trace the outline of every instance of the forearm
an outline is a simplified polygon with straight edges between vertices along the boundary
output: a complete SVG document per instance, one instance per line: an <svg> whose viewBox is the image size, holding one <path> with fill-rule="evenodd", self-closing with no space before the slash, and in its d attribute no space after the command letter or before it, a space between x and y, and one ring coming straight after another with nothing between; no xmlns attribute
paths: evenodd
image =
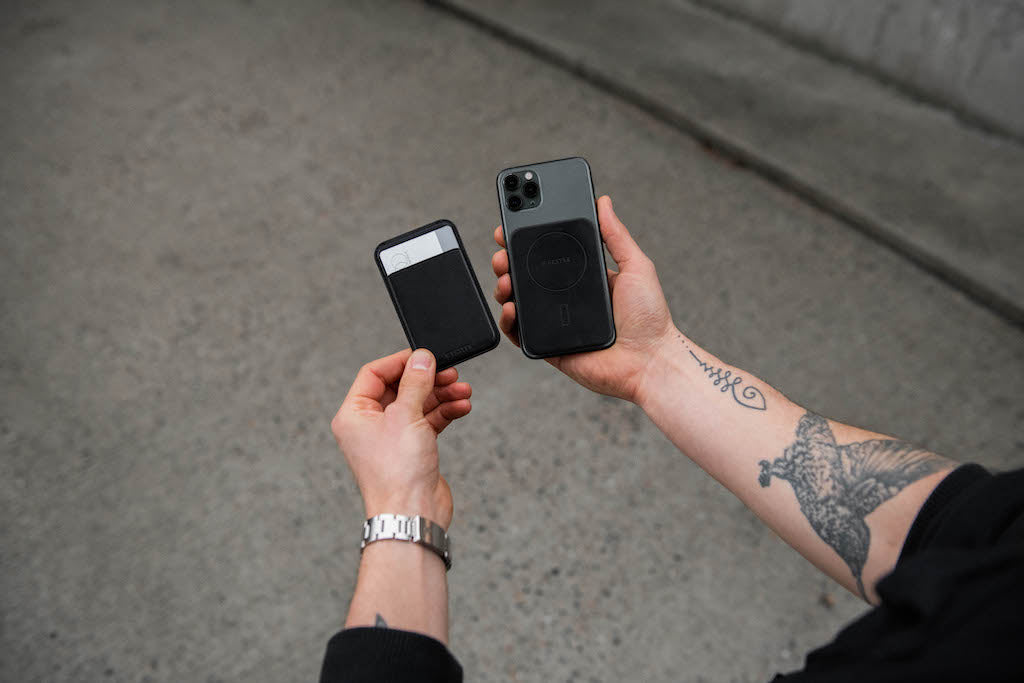
<svg viewBox="0 0 1024 683"><path fill-rule="evenodd" d="M398 541L379 541L368 545L362 555L356 587L345 624L346 628L365 626L382 626L421 633L432 637L447 645L448 639L448 597L446 572L443 561L431 551L413 543Z"/></svg>
<svg viewBox="0 0 1024 683"><path fill-rule="evenodd" d="M664 345L652 358L636 400L671 442L738 497L773 530L820 569L852 591L874 601L874 583L894 566L906 534L921 504L955 463L889 437L832 422L810 413L752 375L724 363L680 333L672 343Z"/></svg>

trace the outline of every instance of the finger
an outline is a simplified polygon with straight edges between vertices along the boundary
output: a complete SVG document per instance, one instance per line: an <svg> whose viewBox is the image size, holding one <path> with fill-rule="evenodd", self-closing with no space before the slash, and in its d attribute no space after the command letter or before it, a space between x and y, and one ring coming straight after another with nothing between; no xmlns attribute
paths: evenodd
<svg viewBox="0 0 1024 683"><path fill-rule="evenodd" d="M457 369L453 367L440 371L435 377L435 387L439 387L447 385L457 381L459 376ZM394 401L397 396L397 390L398 382L396 381L388 385L380 402L383 408Z"/></svg>
<svg viewBox="0 0 1024 683"><path fill-rule="evenodd" d="M469 384L463 382L440 388L435 388L427 398L423 408L424 414L427 414L441 404L445 402L453 401L470 398L472 394L472 389Z"/></svg>
<svg viewBox="0 0 1024 683"><path fill-rule="evenodd" d="M498 278L493 295L495 299L499 304L503 304L511 299L512 295L512 285L510 276L507 273Z"/></svg>
<svg viewBox="0 0 1024 683"><path fill-rule="evenodd" d="M472 410L471 402L467 399L463 399L457 401L442 403L434 409L426 414L425 418L437 433L442 432L451 422L468 414Z"/></svg>
<svg viewBox="0 0 1024 683"><path fill-rule="evenodd" d="M406 362L412 353L410 348L368 363L360 369L345 399L363 398L381 402L385 399L390 385L397 381L403 374Z"/></svg>
<svg viewBox="0 0 1024 683"><path fill-rule="evenodd" d="M499 320L499 327L505 334L509 334L512 330L514 325L516 314L515 304L511 302L506 302L502 307L501 314Z"/></svg>
<svg viewBox="0 0 1024 683"><path fill-rule="evenodd" d="M423 410L424 414L428 413L436 408L441 401L454 399L450 398L439 398L437 395L438 391L451 387L459 377L459 372L454 368L449 368L438 373L434 380L434 389L427 398L423 405ZM388 389L391 393L391 400L394 400L396 394L393 389ZM472 388L465 396L460 395L458 398L468 398L472 392ZM440 378L455 378L443 383ZM381 404L386 406L387 404L382 399ZM441 395L446 395L442 391ZM463 382L468 387L469 385Z"/></svg>
<svg viewBox="0 0 1024 683"><path fill-rule="evenodd" d="M405 370L401 377L394 405L401 406L406 412L410 418L415 419L423 416L424 405L428 397L434 389L436 363L433 355L429 350L421 348L411 354L405 366Z"/></svg>
<svg viewBox="0 0 1024 683"><path fill-rule="evenodd" d="M508 338L518 347L520 344L516 327L516 310L514 302L507 302L503 304L501 315L499 321L499 327Z"/></svg>
<svg viewBox="0 0 1024 683"><path fill-rule="evenodd" d="M507 247L505 240L503 231L503 227L500 225L495 229L494 236L495 242L501 247Z"/></svg>
<svg viewBox="0 0 1024 683"><path fill-rule="evenodd" d="M470 398L472 395L472 388L470 384L465 382L459 382L440 388L435 388L433 394L438 404Z"/></svg>
<svg viewBox="0 0 1024 683"><path fill-rule="evenodd" d="M451 367L437 373L435 379L435 387L445 386L453 383L457 381L459 376L457 368Z"/></svg>
<svg viewBox="0 0 1024 683"><path fill-rule="evenodd" d="M606 269L608 279L609 293L613 292L615 283L615 280L619 273L610 269Z"/></svg>
<svg viewBox="0 0 1024 683"><path fill-rule="evenodd" d="M621 268L631 261L638 261L646 256L632 238L626 227L619 219L614 212L611 200L607 195L598 199L597 204L601 235L608 248L610 255Z"/></svg>
<svg viewBox="0 0 1024 683"><path fill-rule="evenodd" d="M492 261L491 263L494 274L499 277L509 272L509 264L507 250L505 249L501 249L492 256Z"/></svg>

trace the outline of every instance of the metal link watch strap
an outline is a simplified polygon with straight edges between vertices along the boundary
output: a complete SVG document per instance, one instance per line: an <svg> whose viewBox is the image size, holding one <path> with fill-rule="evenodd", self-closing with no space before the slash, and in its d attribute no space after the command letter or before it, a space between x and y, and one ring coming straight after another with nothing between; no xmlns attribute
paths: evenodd
<svg viewBox="0 0 1024 683"><path fill-rule="evenodd" d="M444 529L436 523L418 515L413 517L384 513L370 518L364 522L361 545L361 551L369 544L381 540L395 540L408 541L424 546L438 555L444 562L446 570L450 570L452 565L449 539Z"/></svg>

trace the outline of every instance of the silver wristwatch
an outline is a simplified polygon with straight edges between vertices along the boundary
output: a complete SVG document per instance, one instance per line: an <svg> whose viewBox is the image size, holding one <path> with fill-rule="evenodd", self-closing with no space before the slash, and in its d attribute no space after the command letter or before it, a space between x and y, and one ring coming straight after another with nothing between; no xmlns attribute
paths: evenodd
<svg viewBox="0 0 1024 683"><path fill-rule="evenodd" d="M409 541L424 546L438 555L444 562L446 570L450 570L452 565L449 540L445 531L439 524L418 515L413 517L387 513L376 515L366 520L363 527L361 550L371 543L381 540L394 540Z"/></svg>

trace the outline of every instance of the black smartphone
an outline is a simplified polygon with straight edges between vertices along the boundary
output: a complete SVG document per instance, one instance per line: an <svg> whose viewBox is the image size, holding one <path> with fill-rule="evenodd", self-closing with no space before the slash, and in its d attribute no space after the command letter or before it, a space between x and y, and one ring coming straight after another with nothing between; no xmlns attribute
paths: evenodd
<svg viewBox="0 0 1024 683"><path fill-rule="evenodd" d="M428 348L435 355L438 371L495 348L499 341L499 333L485 301L478 281L456 227L450 220L440 220L379 243L375 250L374 256L411 348Z"/></svg>
<svg viewBox="0 0 1024 683"><path fill-rule="evenodd" d="M508 254L521 348L529 358L539 358L607 348L614 344L616 335L608 286L603 245L600 235L590 168L582 157L569 158L508 168L497 174L497 186L503 230Z"/></svg>

